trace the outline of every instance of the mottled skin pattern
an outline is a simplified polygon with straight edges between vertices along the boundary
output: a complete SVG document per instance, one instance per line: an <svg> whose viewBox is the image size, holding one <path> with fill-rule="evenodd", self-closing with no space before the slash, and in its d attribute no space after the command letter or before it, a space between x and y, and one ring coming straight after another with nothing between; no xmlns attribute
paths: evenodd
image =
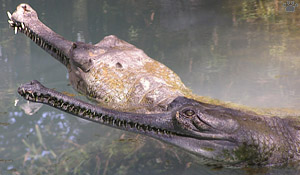
<svg viewBox="0 0 300 175"><path fill-rule="evenodd" d="M164 65L150 58L141 50L130 44L111 35L106 37L96 45L91 45L83 43L74 43L70 53L72 59L70 73L70 80L73 87L83 94L86 94L100 102L103 105L120 110L127 111L133 111L143 113L160 111L165 110L167 106L172 100L178 96L184 96L187 89L176 74ZM88 64L81 62L87 60Z"/></svg>
<svg viewBox="0 0 300 175"><path fill-rule="evenodd" d="M297 163L300 159L300 133L299 120L288 118L284 119L276 117L268 117L245 112L220 106L203 103L184 97L178 97L168 105L168 110L162 113L150 114L143 114L122 112L101 107L84 102L47 88L42 85L37 81L33 81L18 88L18 93L27 100L46 104L79 117L95 122L128 131L144 134L177 146L205 158L204 163L213 165L232 166L238 167L249 166L265 166L286 165L292 163Z"/></svg>
<svg viewBox="0 0 300 175"><path fill-rule="evenodd" d="M150 113L164 111L169 103L178 96L185 96L189 91L184 85L176 74L164 65L148 57L143 51L128 43L112 35L106 37L101 41L95 45L78 42L74 42L68 41L54 32L39 20L36 12L28 4L20 4L12 15L12 20L20 22L17 29L27 35L40 46L61 62L68 68L70 81L73 87L81 93L97 101L102 105L112 108L124 111L133 111L143 113Z"/></svg>
<svg viewBox="0 0 300 175"><path fill-rule="evenodd" d="M37 80L22 86L17 90L26 100L47 104L85 119L121 129L144 134L159 139L187 150L219 164L228 164L234 166L263 165L283 165L293 162L298 162L300 158L299 133L300 126L298 118L289 116L289 118L270 117L271 112L267 111L268 116L259 111L251 112L229 104L193 95L184 85L175 73L162 64L150 58L141 50L132 45L113 36L108 36L95 45L68 41L54 32L38 20L37 14L28 4L20 4L12 15L8 13L10 26L15 29L15 33L22 32L46 51L67 67L71 83L76 90L99 102L99 106L92 105L44 87ZM293 116L300 114L291 112ZM282 115L282 111L277 114ZM283 112L287 114L288 110Z"/></svg>
<svg viewBox="0 0 300 175"><path fill-rule="evenodd" d="M102 41L94 45L80 42L72 42L65 39L53 31L40 21L36 12L27 4L20 4L12 15L9 12L9 25L15 29L15 33L19 32L23 33L59 61L66 66L69 72L69 78L72 85L76 90L93 100L97 101L103 106L123 111L128 111L142 113L156 113L165 111L168 104L178 96L183 96L203 102L237 109L247 111L251 110L259 114L274 116L299 116L300 111L285 109L280 110L251 108L240 105L224 102L206 97L195 95L186 87L175 73L164 65L147 56L143 51L113 35L105 37Z"/></svg>

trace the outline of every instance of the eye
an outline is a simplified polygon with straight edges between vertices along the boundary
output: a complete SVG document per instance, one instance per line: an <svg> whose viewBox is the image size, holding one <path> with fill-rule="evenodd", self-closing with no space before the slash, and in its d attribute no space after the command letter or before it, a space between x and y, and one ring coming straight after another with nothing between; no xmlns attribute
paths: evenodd
<svg viewBox="0 0 300 175"><path fill-rule="evenodd" d="M193 110L189 109L188 109L184 111L184 114L189 117L194 115L195 113Z"/></svg>
<svg viewBox="0 0 300 175"><path fill-rule="evenodd" d="M77 48L77 44L75 43L73 43L72 47L73 49Z"/></svg>

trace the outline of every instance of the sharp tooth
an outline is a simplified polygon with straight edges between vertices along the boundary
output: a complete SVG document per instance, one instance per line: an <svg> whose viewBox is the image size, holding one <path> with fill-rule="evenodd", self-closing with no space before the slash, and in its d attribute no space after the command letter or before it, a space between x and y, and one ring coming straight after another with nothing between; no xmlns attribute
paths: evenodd
<svg viewBox="0 0 300 175"><path fill-rule="evenodd" d="M7 12L8 17L10 20L12 16L10 12L8 10Z"/></svg>
<svg viewBox="0 0 300 175"><path fill-rule="evenodd" d="M11 20L8 20L9 25L10 24L11 24L15 23Z"/></svg>
<svg viewBox="0 0 300 175"><path fill-rule="evenodd" d="M15 27L15 33L16 35L18 31L18 27Z"/></svg>
<svg viewBox="0 0 300 175"><path fill-rule="evenodd" d="M26 28L25 27L23 21L21 24L22 29Z"/></svg>

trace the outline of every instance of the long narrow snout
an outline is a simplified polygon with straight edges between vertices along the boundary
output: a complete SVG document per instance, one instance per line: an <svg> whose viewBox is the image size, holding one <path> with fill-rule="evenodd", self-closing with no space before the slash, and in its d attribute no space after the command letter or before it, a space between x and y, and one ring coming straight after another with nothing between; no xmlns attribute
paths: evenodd
<svg viewBox="0 0 300 175"><path fill-rule="evenodd" d="M33 102L44 103L61 110L88 120L120 129L125 130L141 133L148 135L156 134L170 136L174 130L172 119L172 112L169 112L157 114L142 114L122 112L101 107L96 105L90 104L80 100L65 95L51 89L46 88L41 84L35 80L28 83L21 85L18 89L18 93L26 99Z"/></svg>
<svg viewBox="0 0 300 175"><path fill-rule="evenodd" d="M10 25L14 30L16 35L18 31L19 32L23 33L27 36L39 46L67 67L70 65L69 61L70 59L69 52L72 47L73 42L69 41L65 39L61 36L57 34L39 20L36 11L27 4L20 4L14 13L7 12L8 17L8 21Z"/></svg>

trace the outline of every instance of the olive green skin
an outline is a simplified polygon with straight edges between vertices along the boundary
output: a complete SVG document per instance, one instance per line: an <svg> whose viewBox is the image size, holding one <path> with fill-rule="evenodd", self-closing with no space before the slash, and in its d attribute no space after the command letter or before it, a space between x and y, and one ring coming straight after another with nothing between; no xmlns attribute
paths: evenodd
<svg viewBox="0 0 300 175"><path fill-rule="evenodd" d="M163 64L154 60L146 55L142 50L112 35L106 37L98 43L93 45L80 42L73 42L65 39L53 31L39 20L36 11L27 4L20 4L12 15L9 13L9 25L14 28L16 32L22 32L56 59L67 67L70 81L74 89L99 103L99 105L122 111L142 113L158 113L167 110L167 106L178 96L182 96L206 103L247 111L252 111L258 114L272 116L299 116L300 110L280 109L264 109L252 108L241 105L221 101L207 97L199 96L194 94L186 87L175 73Z"/></svg>
<svg viewBox="0 0 300 175"><path fill-rule="evenodd" d="M184 97L178 97L168 105L168 111L154 114L143 114L123 112L87 103L45 87L37 81L32 81L22 85L18 89L18 93L27 100L46 104L84 119L112 127L145 135L150 136L170 144L177 146L204 158L206 164L210 163L216 165L237 167L252 166L279 166L297 163L300 159L300 124L299 119L291 118L282 119L278 117L268 117L245 112L220 106L203 103Z"/></svg>
<svg viewBox="0 0 300 175"><path fill-rule="evenodd" d="M150 58L141 50L130 44L111 35L94 45L68 41L53 31L38 20L37 14L28 4L20 4L15 12L9 16L9 23L15 30L23 33L68 68L71 84L76 90L94 100L98 101L100 105L97 107L53 91L51 100L44 98L50 90L42 88L46 93L42 94L39 88L31 89L30 85L27 91L20 88L18 92L28 100L45 103L75 115L98 122L96 110L103 111L103 107L113 109L110 113L112 119L105 119L105 121L122 121L126 123L135 120L134 126L130 129L122 127L117 128L144 134L183 148L191 152L222 164L247 165L283 165L300 160L299 151L300 130L299 118L290 117L300 115L299 111L282 110L278 112L274 110L253 110L249 108L195 95L185 86L174 72L162 64ZM148 129L140 130L138 126L148 126L148 128L156 128L154 133ZM71 103L77 104L74 110L67 106ZM290 116L289 118L270 117L275 114L279 116ZM99 123L113 126L110 123ZM165 131L172 134L164 135ZM83 110L84 113L77 112Z"/></svg>
<svg viewBox="0 0 300 175"><path fill-rule="evenodd" d="M132 111L142 113L155 113L165 111L168 104L178 96L187 96L190 92L175 73L164 65L154 60L148 56L140 49L112 35L106 37L95 45L78 42L73 42L66 40L62 37L54 32L39 20L36 11L27 4L20 4L12 15L10 20L15 22L10 25L26 35L45 50L66 66L69 72L69 79L74 89L94 100L98 101L100 105L123 111Z"/></svg>
<svg viewBox="0 0 300 175"><path fill-rule="evenodd" d="M155 113L167 110L167 105L178 96L185 96L189 91L184 85L176 74L164 65L150 58L141 50L130 44L111 35L106 37L96 45L90 45L83 43L74 43L72 49L70 50L71 58L70 80L73 87L83 94L87 94L91 98L97 100L101 105L120 110L142 113ZM90 60L83 63L82 60Z"/></svg>

